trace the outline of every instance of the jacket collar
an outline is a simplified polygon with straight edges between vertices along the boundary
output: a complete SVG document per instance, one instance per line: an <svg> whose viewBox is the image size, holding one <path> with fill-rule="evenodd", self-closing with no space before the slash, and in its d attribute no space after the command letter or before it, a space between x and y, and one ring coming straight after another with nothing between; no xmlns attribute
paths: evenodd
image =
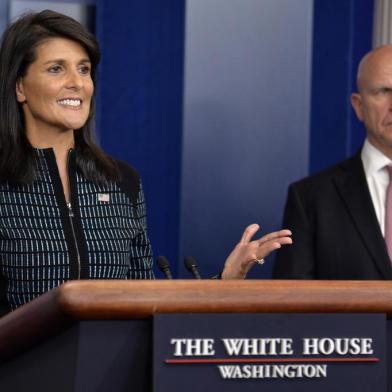
<svg viewBox="0 0 392 392"><path fill-rule="evenodd" d="M333 180L342 199L359 233L375 264L385 279L392 279L392 273L391 262L388 255L385 242L380 229L367 183L361 158L358 152L354 157L344 162L339 166L341 170L337 176L335 176Z"/></svg>

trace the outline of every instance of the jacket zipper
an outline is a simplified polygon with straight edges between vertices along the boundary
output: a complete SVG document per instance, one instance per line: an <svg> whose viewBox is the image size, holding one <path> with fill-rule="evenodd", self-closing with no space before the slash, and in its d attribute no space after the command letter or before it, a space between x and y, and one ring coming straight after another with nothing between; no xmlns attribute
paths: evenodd
<svg viewBox="0 0 392 392"><path fill-rule="evenodd" d="M73 219L74 217L74 212L73 212L71 202L67 203L69 220L70 222L72 233L75 245L76 253L77 253L78 273L77 279L80 279L81 271L81 265L80 254L78 245L75 232Z"/></svg>
<svg viewBox="0 0 392 392"><path fill-rule="evenodd" d="M69 220L71 227L72 234L75 246L77 257L78 272L77 279L80 280L81 274L81 261L79 248L78 243L76 237L74 226L74 213L73 211L71 202L67 203L66 202L68 209L68 214ZM71 190L70 181L69 170L68 173L68 181L69 197L71 201L71 195ZM72 149L70 149L68 155L68 169L69 167L69 160Z"/></svg>

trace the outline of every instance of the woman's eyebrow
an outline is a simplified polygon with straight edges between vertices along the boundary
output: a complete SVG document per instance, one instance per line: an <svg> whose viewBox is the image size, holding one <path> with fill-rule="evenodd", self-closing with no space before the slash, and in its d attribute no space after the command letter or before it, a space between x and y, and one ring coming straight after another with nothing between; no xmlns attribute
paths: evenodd
<svg viewBox="0 0 392 392"><path fill-rule="evenodd" d="M44 65L55 62L58 63L62 63L67 62L67 60L62 58L57 58L59 59L51 59L43 63ZM91 63L90 59L86 58L84 58L80 60L79 63Z"/></svg>

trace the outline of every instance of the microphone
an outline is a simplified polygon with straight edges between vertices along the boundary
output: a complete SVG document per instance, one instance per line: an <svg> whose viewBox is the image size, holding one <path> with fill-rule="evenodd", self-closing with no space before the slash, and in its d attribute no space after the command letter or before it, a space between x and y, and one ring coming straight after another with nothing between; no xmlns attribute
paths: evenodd
<svg viewBox="0 0 392 392"><path fill-rule="evenodd" d="M164 274L167 280L168 279L173 279L170 269L170 265L169 262L166 257L162 256L158 256L156 260L158 267Z"/></svg>
<svg viewBox="0 0 392 392"><path fill-rule="evenodd" d="M186 256L184 260L184 264L187 270L191 272L191 273L195 279L201 279L201 277L198 271L198 266L194 258L189 256Z"/></svg>

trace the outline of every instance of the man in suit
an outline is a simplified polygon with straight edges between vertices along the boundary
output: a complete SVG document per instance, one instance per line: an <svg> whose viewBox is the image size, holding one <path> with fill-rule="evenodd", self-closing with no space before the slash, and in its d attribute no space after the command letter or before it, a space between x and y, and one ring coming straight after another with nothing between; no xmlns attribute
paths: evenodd
<svg viewBox="0 0 392 392"><path fill-rule="evenodd" d="M284 226L293 232L293 245L279 249L272 277L280 279L345 279L349 280L392 279L392 246L389 255L386 242L392 235L392 205L390 210L386 204L389 181L388 165L392 165L392 44L370 51L361 61L358 69L357 82L358 92L352 94L351 103L359 120L363 122L366 129L367 137L362 150L356 155L318 174L311 176L293 184L289 188L284 217Z"/></svg>

